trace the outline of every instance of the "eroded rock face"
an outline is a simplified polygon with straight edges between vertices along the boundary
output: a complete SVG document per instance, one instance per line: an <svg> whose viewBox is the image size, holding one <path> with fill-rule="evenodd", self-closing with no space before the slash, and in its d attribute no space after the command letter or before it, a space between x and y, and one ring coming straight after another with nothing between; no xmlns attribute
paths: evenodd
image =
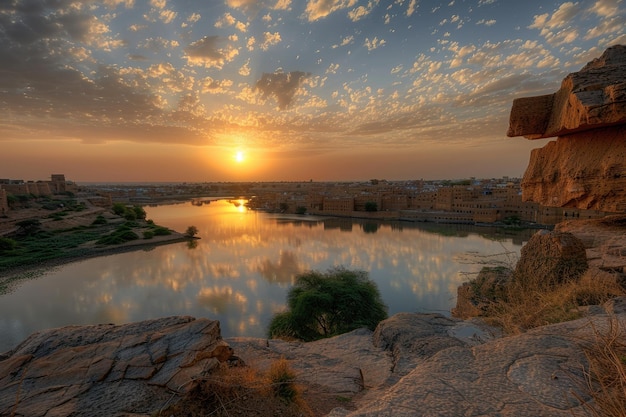
<svg viewBox="0 0 626 417"><path fill-rule="evenodd" d="M563 81L561 87L555 94L514 100L511 112L508 136L524 136L530 139L546 138L567 135L582 131L626 123L626 46L617 45L607 49L601 57L590 62L578 72L568 75Z"/></svg>
<svg viewBox="0 0 626 417"><path fill-rule="evenodd" d="M598 129L560 137L541 148L532 151L529 163L521 183L524 200L537 202L545 206L560 207L574 207L582 209L591 209L614 213L626 211L626 125L615 127Z"/></svg>
<svg viewBox="0 0 626 417"><path fill-rule="evenodd" d="M606 50L601 57L589 63L580 71L565 78L559 91L550 95L515 99L512 106L508 136L523 136L534 139L558 136L556 141L532 152L529 165L522 181L523 200L533 201L545 206L600 210L611 213L626 211L626 46L616 45Z"/></svg>
<svg viewBox="0 0 626 417"><path fill-rule="evenodd" d="M171 317L122 325L71 326L35 333L13 350L0 357L0 416L79 416L150 415L173 398L172 392L185 392L194 386L195 380L215 367L221 360L230 356L232 351L221 338L218 321L188 317Z"/></svg>

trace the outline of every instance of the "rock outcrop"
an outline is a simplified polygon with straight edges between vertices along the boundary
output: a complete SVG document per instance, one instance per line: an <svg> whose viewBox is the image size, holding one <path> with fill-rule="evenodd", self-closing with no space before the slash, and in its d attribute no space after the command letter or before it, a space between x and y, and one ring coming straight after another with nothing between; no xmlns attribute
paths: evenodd
<svg viewBox="0 0 626 417"><path fill-rule="evenodd" d="M507 136L524 136L529 139L558 137L556 141L532 152L530 162L522 181L523 197L524 201L534 201L546 206L569 207L599 210L607 212L622 212L626 209L626 46L617 45L607 49L601 57L589 63L578 72L568 75L556 93L537 97L514 99Z"/></svg>
<svg viewBox="0 0 626 417"><path fill-rule="evenodd" d="M587 407L593 407L594 403L586 391L583 370L588 361L581 346L586 343L593 343L594 329L605 329L610 319L606 313L599 310L595 313L584 319L538 328L523 334L489 341L483 344L472 346L464 344L451 343L433 355L429 351L424 357L419 349L403 350L403 354L412 356L410 360L415 366L392 385L378 388L366 394L359 402L356 410L334 409L328 417L357 417L392 416L396 417L423 416L514 416L553 417L578 415L582 416L593 415ZM606 309L619 312L616 316L624 326L625 315L622 307L615 308L612 304ZM422 343L427 344L429 339L420 333ZM433 333L439 332L434 324ZM616 299L620 306L624 300Z"/></svg>
<svg viewBox="0 0 626 417"><path fill-rule="evenodd" d="M603 307L592 307L587 318L535 329L517 336L501 337L498 331L479 321L465 321L436 314L401 313L380 323L375 332L363 329L329 339L308 343L242 338L221 340L217 321L174 317L123 325L76 326L36 333L0 360L0 416L150 416L177 400L178 395L203 379L210 370L235 351L247 364L261 370L267 370L273 361L284 358L296 373L297 383L327 394L324 400L330 417L401 416L555 416L590 415L587 407L595 406L586 389L584 372L587 362L583 347L593 342L596 332L608 328L609 324L626 327L626 298L620 298Z"/></svg>
<svg viewBox="0 0 626 417"><path fill-rule="evenodd" d="M171 317L122 325L71 326L39 332L32 335L14 349L0 357L0 416L80 416L149 415L168 403L176 393L183 393L194 387L195 381L231 355L232 351L221 338L219 321L186 317Z"/></svg>
<svg viewBox="0 0 626 417"><path fill-rule="evenodd" d="M543 230L534 234L522 248L520 258L515 268L513 279L519 283L522 288L550 288L554 285L577 280L588 268L585 246L582 241L571 233Z"/></svg>
<svg viewBox="0 0 626 417"><path fill-rule="evenodd" d="M270 361L283 357L296 372L299 383L324 387L326 391L352 399L347 406L338 406L330 412L329 417L490 416L583 416L592 415L588 408L595 406L586 389L584 371L587 361L583 346L594 341L595 331L606 329L611 319L618 320L621 326L626 326L626 299L614 299L604 307L592 307L587 318L534 329L521 335L501 337L498 331L478 321L465 321L436 314L401 313L381 322L374 333L363 329L329 339L307 343L252 339L227 339L228 344L247 362L262 369L269 366Z"/></svg>
<svg viewBox="0 0 626 417"><path fill-rule="evenodd" d="M588 263L591 268L611 273L621 274L622 280L626 282L626 215L616 215L606 217L601 219L585 220L572 220L559 223L555 228L555 231L571 233L579 239L585 246Z"/></svg>

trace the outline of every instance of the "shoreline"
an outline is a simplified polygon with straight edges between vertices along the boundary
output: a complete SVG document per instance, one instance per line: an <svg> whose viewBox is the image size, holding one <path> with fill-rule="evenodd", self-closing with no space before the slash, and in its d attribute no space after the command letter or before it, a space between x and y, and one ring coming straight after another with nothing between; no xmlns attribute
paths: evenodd
<svg viewBox="0 0 626 417"><path fill-rule="evenodd" d="M10 292L10 287L12 283L20 280L33 278L45 274L48 270L68 264L94 258L115 255L134 251L147 249L170 244L195 240L200 238L194 237L189 237L173 230L172 234L163 236L156 236L148 240L144 239L134 240L118 245L83 249L82 252L47 260L32 263L26 265L7 268L6 270L0 271L0 294Z"/></svg>

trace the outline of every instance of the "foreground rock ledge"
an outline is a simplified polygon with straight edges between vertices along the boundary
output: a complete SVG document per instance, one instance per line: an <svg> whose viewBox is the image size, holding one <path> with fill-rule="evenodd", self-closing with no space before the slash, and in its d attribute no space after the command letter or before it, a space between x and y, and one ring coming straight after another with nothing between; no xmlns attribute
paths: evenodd
<svg viewBox="0 0 626 417"><path fill-rule="evenodd" d="M194 379L203 375L224 359L220 352L227 349L221 339L219 321L187 317L171 317L123 325L71 326L34 333L17 347L0 357L0 416L78 416L149 415L171 400L173 392L183 392L193 387Z"/></svg>
<svg viewBox="0 0 626 417"><path fill-rule="evenodd" d="M605 306L591 308L588 318L539 328L518 336L500 337L479 321L465 321L436 314L400 313L380 323L375 332L363 329L329 339L308 343L242 338L220 339L218 321L185 317L173 317L118 326L109 325L68 327L36 333L0 359L0 416L150 416L180 398L175 394L185 391L234 350L248 364L262 370L268 368L273 360L285 357L296 372L298 383L330 394L329 398L347 398L351 405L330 410L330 417L419 416L592 416L581 401L593 403L586 391L583 373L587 362L581 346L594 340L594 329L606 329L611 318L626 326L626 298L618 298Z"/></svg>

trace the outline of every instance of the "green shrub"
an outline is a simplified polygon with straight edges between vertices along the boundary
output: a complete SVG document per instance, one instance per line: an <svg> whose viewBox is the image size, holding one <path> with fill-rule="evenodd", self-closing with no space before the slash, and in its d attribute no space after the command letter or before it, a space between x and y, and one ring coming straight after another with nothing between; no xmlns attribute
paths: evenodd
<svg viewBox="0 0 626 417"><path fill-rule="evenodd" d="M143 232L144 239L151 239L155 236L154 231L148 230L147 230Z"/></svg>
<svg viewBox="0 0 626 417"><path fill-rule="evenodd" d="M102 215L98 215L94 221L93 220L92 225L102 225L107 224L107 220Z"/></svg>
<svg viewBox="0 0 626 417"><path fill-rule="evenodd" d="M297 276L295 285L290 289L287 297L288 311L276 315L270 324L268 331L270 337L296 338L305 341L310 341L333 336L365 327L373 331L378 323L387 318L387 308L382 300L376 284L368 278L367 272L361 271L352 271L342 268L334 268L325 273L313 271Z"/></svg>
<svg viewBox="0 0 626 417"><path fill-rule="evenodd" d="M119 216L123 216L127 210L127 206L122 203L114 203L112 209L114 214L115 214Z"/></svg>
<svg viewBox="0 0 626 417"><path fill-rule="evenodd" d="M17 244L18 243L14 240L9 238L1 237L0 238L0 253L12 250L16 248Z"/></svg>
<svg viewBox="0 0 626 417"><path fill-rule="evenodd" d="M172 235L171 234L172 232L168 229L164 227L160 226L153 228L154 234L156 236Z"/></svg>

